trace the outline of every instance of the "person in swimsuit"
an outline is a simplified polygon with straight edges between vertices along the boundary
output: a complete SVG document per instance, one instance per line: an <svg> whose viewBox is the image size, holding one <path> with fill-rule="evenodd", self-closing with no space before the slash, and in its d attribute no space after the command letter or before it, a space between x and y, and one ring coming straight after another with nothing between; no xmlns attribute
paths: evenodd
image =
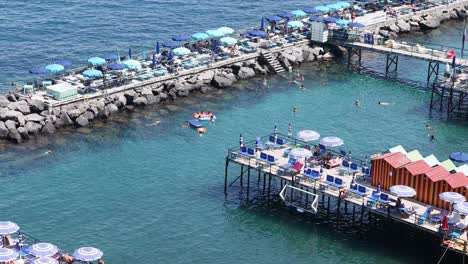
<svg viewBox="0 0 468 264"><path fill-rule="evenodd" d="M358 100L356 100L355 103L356 106L359 107L361 106L361 102Z"/></svg>

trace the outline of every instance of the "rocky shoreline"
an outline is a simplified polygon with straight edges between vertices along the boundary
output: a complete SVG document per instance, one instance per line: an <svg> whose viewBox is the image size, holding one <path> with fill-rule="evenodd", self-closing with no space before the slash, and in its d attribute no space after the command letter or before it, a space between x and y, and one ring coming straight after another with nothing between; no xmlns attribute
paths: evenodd
<svg viewBox="0 0 468 264"><path fill-rule="evenodd" d="M453 10L437 9L429 14L416 14L409 16L404 16L404 18L396 19L396 21L389 23L376 28L374 33L389 38L397 38L399 33L408 33L413 31L417 31L432 30L438 28L443 22L451 20L464 20L468 15L468 5L464 6L458 7L451 9Z"/></svg>
<svg viewBox="0 0 468 264"><path fill-rule="evenodd" d="M153 84L114 94L99 99L85 100L65 106L49 108L45 103L41 101L23 97L17 92L12 91L5 95L0 95L0 141L19 143L25 142L32 137L36 137L42 134L53 134L59 129L67 127L86 127L91 125L94 120L107 119L120 111L131 111L136 107L142 107L166 101L176 101L178 97L188 97L193 91L198 91L204 94L217 92L215 90L228 88L237 81L251 78L258 75L265 75L275 73L261 53L258 58L212 70L208 70L195 75L181 77L177 79ZM313 47L306 44L302 46L293 46L282 52L272 53L273 57L279 61L285 68L298 65L304 62L310 62L323 59L329 59L333 57L330 53L325 53L322 47Z"/></svg>

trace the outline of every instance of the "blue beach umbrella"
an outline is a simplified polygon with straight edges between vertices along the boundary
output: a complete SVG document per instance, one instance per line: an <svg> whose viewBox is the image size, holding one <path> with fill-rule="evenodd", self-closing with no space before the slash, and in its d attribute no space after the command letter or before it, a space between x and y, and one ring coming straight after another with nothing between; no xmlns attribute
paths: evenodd
<svg viewBox="0 0 468 264"><path fill-rule="evenodd" d="M92 69L88 70L86 70L82 73L83 75L84 76L90 78L97 78L102 76L102 72L98 70Z"/></svg>
<svg viewBox="0 0 468 264"><path fill-rule="evenodd" d="M106 64L106 60L102 58L98 57L93 57L88 59L88 63L92 64L94 66L100 66Z"/></svg>
<svg viewBox="0 0 468 264"><path fill-rule="evenodd" d="M42 242L40 243L38 243L31 246L29 250L29 253L37 257L46 257L55 255L58 251L58 247L50 243L46 243Z"/></svg>
<svg viewBox="0 0 468 264"><path fill-rule="evenodd" d="M349 24L348 22L348 27L358 28L362 28L366 26L365 25L357 22L350 22Z"/></svg>
<svg viewBox="0 0 468 264"><path fill-rule="evenodd" d="M221 43L226 46L232 46L238 43L237 39L230 37L224 37L220 39L220 43Z"/></svg>
<svg viewBox="0 0 468 264"><path fill-rule="evenodd" d="M297 135L296 135L298 139L302 140L307 142L317 140L320 138L320 134L315 131L311 130L303 130L299 132L298 131Z"/></svg>
<svg viewBox="0 0 468 264"><path fill-rule="evenodd" d="M86 261L88 262L97 260L101 258L103 254L104 253L100 250L96 248L92 247L83 247L74 251L73 256L76 260L82 261Z"/></svg>
<svg viewBox="0 0 468 264"><path fill-rule="evenodd" d="M320 11L315 8L304 8L303 11L308 14L313 14L320 13Z"/></svg>
<svg viewBox="0 0 468 264"><path fill-rule="evenodd" d="M290 14L292 14L296 17L303 17L307 16L307 13L301 10L294 10L290 12L292 13Z"/></svg>
<svg viewBox="0 0 468 264"><path fill-rule="evenodd" d="M454 203L463 202L465 201L465 197L462 195L456 192L444 192L439 194L439 198L447 202Z"/></svg>
<svg viewBox="0 0 468 264"><path fill-rule="evenodd" d="M122 62L125 66L126 68L133 69L137 69L141 68L141 63L138 61L137 60L129 59L130 60L126 60Z"/></svg>
<svg viewBox="0 0 468 264"><path fill-rule="evenodd" d="M9 221L1 221L0 224L0 236L4 236L9 235L15 233L20 229L18 225L16 223Z"/></svg>
<svg viewBox="0 0 468 264"><path fill-rule="evenodd" d="M42 257L40 258L35 259L30 263L33 264L58 264L58 261L51 257Z"/></svg>
<svg viewBox="0 0 468 264"><path fill-rule="evenodd" d="M217 30L221 32L225 35L229 35L234 33L234 29L233 29L229 27L223 26L225 27L221 27L217 29Z"/></svg>
<svg viewBox="0 0 468 264"><path fill-rule="evenodd" d="M160 54L160 49L159 40L156 44L156 50L155 48L156 54Z"/></svg>
<svg viewBox="0 0 468 264"><path fill-rule="evenodd" d="M64 71L64 66L63 66L59 64L51 64L44 67L46 68L48 72L54 73L58 73Z"/></svg>
<svg viewBox="0 0 468 264"><path fill-rule="evenodd" d="M133 55L132 51L132 50L133 49L129 48L128 55L129 59L132 59L132 53Z"/></svg>
<svg viewBox="0 0 468 264"><path fill-rule="evenodd" d="M175 36L171 39L175 41L180 41L185 42L183 41L187 41L191 38L189 36L181 35L177 35L179 36Z"/></svg>
<svg viewBox="0 0 468 264"><path fill-rule="evenodd" d="M333 136L329 136L331 137L325 137L320 140L320 144L325 145L323 146L333 147L340 146L344 144L344 141L340 138Z"/></svg>
<svg viewBox="0 0 468 264"><path fill-rule="evenodd" d="M265 32L260 30L251 30L253 31L249 31L246 33L254 37L266 37L269 35Z"/></svg>
<svg viewBox="0 0 468 264"><path fill-rule="evenodd" d="M281 17L275 15L271 16L268 16L264 18L269 22L274 22L281 21L282 19Z"/></svg>
<svg viewBox="0 0 468 264"><path fill-rule="evenodd" d="M304 26L304 24L300 21L289 21L287 24L288 27L295 28L300 28Z"/></svg>
<svg viewBox="0 0 468 264"><path fill-rule="evenodd" d="M291 13L283 13L276 15L284 19L290 19L294 17L295 15Z"/></svg>
<svg viewBox="0 0 468 264"><path fill-rule="evenodd" d="M117 55L115 54L107 54L102 57L103 58L107 61L117 61L118 59Z"/></svg>
<svg viewBox="0 0 468 264"><path fill-rule="evenodd" d="M467 215L468 213L468 202L462 202L455 204L454 209L455 210L461 213L462 214L463 214Z"/></svg>
<svg viewBox="0 0 468 264"><path fill-rule="evenodd" d="M68 60L59 60L54 63L57 64L61 65L66 69L71 67L72 66L72 62Z"/></svg>
<svg viewBox="0 0 468 264"><path fill-rule="evenodd" d="M335 2L335 4L330 4L326 6L331 10L339 11L339 10L343 9L339 4L338 6Z"/></svg>
<svg viewBox="0 0 468 264"><path fill-rule="evenodd" d="M174 41L170 40L170 41L163 42L162 45L164 47L174 49L172 48L176 48L182 45L181 44L181 43Z"/></svg>
<svg viewBox="0 0 468 264"><path fill-rule="evenodd" d="M264 30L264 17L262 17L261 22L260 30Z"/></svg>
<svg viewBox="0 0 468 264"><path fill-rule="evenodd" d="M412 197L416 195L416 193L415 189L405 185L396 185L390 187L390 192L395 195L399 197Z"/></svg>
<svg viewBox="0 0 468 264"><path fill-rule="evenodd" d="M460 162L463 163L468 162L468 153L460 152L454 152L456 153L452 153L449 157L452 161Z"/></svg>
<svg viewBox="0 0 468 264"><path fill-rule="evenodd" d="M125 69L125 65L124 65L120 63L112 63L114 64L109 64L107 67L108 69L113 70L121 70Z"/></svg>
<svg viewBox="0 0 468 264"><path fill-rule="evenodd" d="M347 20L340 19L335 22L335 23L340 26L347 26L350 22L351 21Z"/></svg>
<svg viewBox="0 0 468 264"><path fill-rule="evenodd" d="M313 17L312 16L309 20L309 21L318 22L323 22L325 21L323 17L317 16Z"/></svg>
<svg viewBox="0 0 468 264"><path fill-rule="evenodd" d="M48 72L46 68L43 66L38 66L31 68L29 71L29 73L34 74L44 74Z"/></svg>
<svg viewBox="0 0 468 264"><path fill-rule="evenodd" d="M0 262L6 263L12 261L13 261L17 259L19 254L15 250L7 248L0 248Z"/></svg>
<svg viewBox="0 0 468 264"><path fill-rule="evenodd" d="M192 52L188 49L184 47L180 47L172 50L175 55L179 56L183 55L187 55L191 53Z"/></svg>
<svg viewBox="0 0 468 264"><path fill-rule="evenodd" d="M330 8L326 6L319 6L315 7L316 10L320 12L329 12L330 10Z"/></svg>
<svg viewBox="0 0 468 264"><path fill-rule="evenodd" d="M220 31L216 30L208 30L204 32L209 35L209 36L213 38L220 37L224 36L224 33Z"/></svg>
<svg viewBox="0 0 468 264"><path fill-rule="evenodd" d="M339 18L332 17L326 17L325 16L324 21L330 23L334 23L339 20L337 19Z"/></svg>
<svg viewBox="0 0 468 264"><path fill-rule="evenodd" d="M208 39L211 37L208 34L199 32L200 33L195 33L191 36L192 38L193 39L199 41Z"/></svg>

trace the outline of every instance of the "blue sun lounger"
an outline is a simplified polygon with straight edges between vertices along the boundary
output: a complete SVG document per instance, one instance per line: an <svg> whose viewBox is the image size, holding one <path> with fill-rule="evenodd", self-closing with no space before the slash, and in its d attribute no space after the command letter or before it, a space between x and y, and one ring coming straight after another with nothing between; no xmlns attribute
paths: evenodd
<svg viewBox="0 0 468 264"><path fill-rule="evenodd" d="M273 164L277 163L277 162L278 158L277 160L274 156L270 155L267 155L267 161L269 164Z"/></svg>
<svg viewBox="0 0 468 264"><path fill-rule="evenodd" d="M423 224L427 222L427 218L428 218L433 209L433 207L432 206L428 206L424 213L418 217L418 224Z"/></svg>
<svg viewBox="0 0 468 264"><path fill-rule="evenodd" d="M280 165L280 168L284 169L288 169L292 167L296 162L296 159L291 157L290 157L287 164Z"/></svg>
<svg viewBox="0 0 468 264"><path fill-rule="evenodd" d="M326 178L326 183L330 185L333 185L334 183L334 177L330 175L327 175Z"/></svg>
<svg viewBox="0 0 468 264"><path fill-rule="evenodd" d="M334 182L333 181L332 185L337 188L342 188L344 185L343 180L341 178L335 177Z"/></svg>
<svg viewBox="0 0 468 264"><path fill-rule="evenodd" d="M357 163L352 163L349 167L349 171L351 174L358 170L358 168Z"/></svg>
<svg viewBox="0 0 468 264"><path fill-rule="evenodd" d="M267 149L267 148L263 142L262 141L261 137L259 135L256 139L257 148L261 150Z"/></svg>
<svg viewBox="0 0 468 264"><path fill-rule="evenodd" d="M380 196L378 191L373 191L371 196L368 198L367 202L367 206L369 206L370 204L371 207L376 203L379 198L379 196Z"/></svg>

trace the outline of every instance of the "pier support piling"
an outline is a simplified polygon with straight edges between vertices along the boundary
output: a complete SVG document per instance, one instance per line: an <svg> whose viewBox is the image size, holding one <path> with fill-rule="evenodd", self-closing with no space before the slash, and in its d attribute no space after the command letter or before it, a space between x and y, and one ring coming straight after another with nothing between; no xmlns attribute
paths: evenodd
<svg viewBox="0 0 468 264"><path fill-rule="evenodd" d="M386 68L385 75L386 77L390 77L390 73L392 75L391 77L395 77L397 73L398 67L398 62L399 58L398 55L391 54L387 54L386 59Z"/></svg>
<svg viewBox="0 0 468 264"><path fill-rule="evenodd" d="M225 195L227 195L227 181L228 171L229 161L229 157L226 157L225 171L225 175L224 190Z"/></svg>
<svg viewBox="0 0 468 264"><path fill-rule="evenodd" d="M435 79L433 81L433 82L437 82L439 73L439 62L433 61L429 61L428 68L427 81L427 85L429 86L431 82L431 78Z"/></svg>

